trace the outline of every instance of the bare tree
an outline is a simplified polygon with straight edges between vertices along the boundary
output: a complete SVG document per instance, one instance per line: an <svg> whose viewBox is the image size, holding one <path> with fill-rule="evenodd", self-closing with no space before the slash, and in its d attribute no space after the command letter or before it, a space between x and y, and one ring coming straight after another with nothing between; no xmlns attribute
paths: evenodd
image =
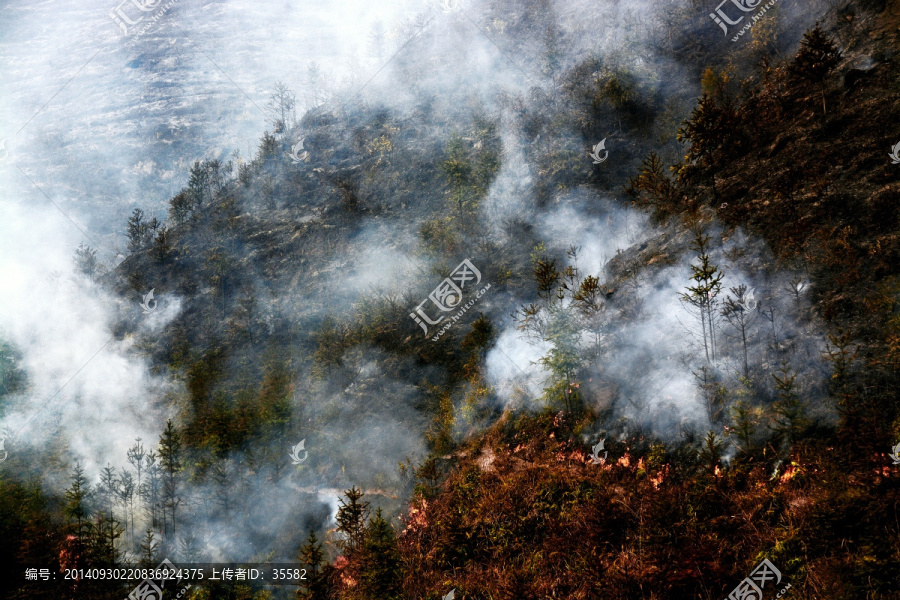
<svg viewBox="0 0 900 600"><path fill-rule="evenodd" d="M807 286L801 277L798 276L791 279L787 288L788 291L793 295L798 315L800 314L801 306L801 297Z"/></svg>
<svg viewBox="0 0 900 600"><path fill-rule="evenodd" d="M736 287L730 288L730 293L725 299L721 313L734 332L735 336L739 339L742 348L743 368L743 374L745 378L749 377L748 344L748 335L757 318L757 304L752 290L748 290L746 285L742 284Z"/></svg>
<svg viewBox="0 0 900 600"><path fill-rule="evenodd" d="M275 133L282 133L290 127L293 127L296 122L296 115L295 111L296 101L296 94L282 82L278 81L270 98L268 105L269 110L275 115L272 121Z"/></svg>
<svg viewBox="0 0 900 600"><path fill-rule="evenodd" d="M313 60L307 67L306 88L305 101L307 108L313 108L319 106L325 96L324 83L324 75L319 64Z"/></svg>
<svg viewBox="0 0 900 600"><path fill-rule="evenodd" d="M373 25L369 35L369 55L374 58L380 63L383 59L386 51L386 41L387 33L383 24L379 19Z"/></svg>

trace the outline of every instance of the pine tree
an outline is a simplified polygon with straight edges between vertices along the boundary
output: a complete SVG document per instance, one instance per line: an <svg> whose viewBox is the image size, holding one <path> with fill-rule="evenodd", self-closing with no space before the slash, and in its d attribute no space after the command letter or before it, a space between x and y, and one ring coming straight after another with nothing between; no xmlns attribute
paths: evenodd
<svg viewBox="0 0 900 600"><path fill-rule="evenodd" d="M629 179L629 183L625 191L635 204L642 207L648 206L652 208L658 217L664 216L676 207L675 188L669 177L665 173L661 159L655 152L651 152L643 161L641 169L637 176Z"/></svg>
<svg viewBox="0 0 900 600"><path fill-rule="evenodd" d="M841 60L842 54L834 43L817 24L814 29L805 33L796 57L790 68L791 73L797 78L819 86L821 94L824 115L826 113L825 82L828 76Z"/></svg>
<svg viewBox="0 0 900 600"><path fill-rule="evenodd" d="M297 598L301 600L326 600L330 594L329 580L330 576L330 569L325 560L322 546L314 532L310 531L307 540L299 552L299 561L306 570L306 580L297 592Z"/></svg>
<svg viewBox="0 0 900 600"><path fill-rule="evenodd" d="M126 228L126 236L128 240L128 250L132 253L138 252L143 249L146 241L148 225L144 220L144 212L139 208L135 208L131 216L128 220Z"/></svg>
<svg viewBox="0 0 900 600"><path fill-rule="evenodd" d="M364 494L355 486L345 492L347 498L346 502L342 499L336 517L337 531L343 534L344 538L341 543L341 548L346 554L350 554L359 549L365 540L366 530L366 524L369 502L360 502Z"/></svg>
<svg viewBox="0 0 900 600"><path fill-rule="evenodd" d="M152 253L157 262L161 264L165 264L173 253L174 249L172 241L172 229L164 225L158 228L156 235L153 241Z"/></svg>
<svg viewBox="0 0 900 600"><path fill-rule="evenodd" d="M722 454L722 442L714 432L710 430L705 437L703 445L698 453L700 460L704 465L710 475L715 475L716 469L719 466Z"/></svg>
<svg viewBox="0 0 900 600"><path fill-rule="evenodd" d="M546 257L541 257L537 258L533 258L533 272L539 298L551 303L557 296L559 283L561 275L557 269L555 259L550 259Z"/></svg>
<svg viewBox="0 0 900 600"><path fill-rule="evenodd" d="M716 319L718 303L716 299L721 290L721 282L724 276L712 262L709 253L709 247L710 237L697 228L692 246L696 252L700 265L691 264L692 275L690 279L694 284L686 287L687 293L681 294L682 300L697 309L702 331L702 337L707 367L716 361Z"/></svg>
<svg viewBox="0 0 900 600"><path fill-rule="evenodd" d="M131 535L133 540L135 535L134 528L134 507L133 503L135 487L133 476L123 468L118 483L118 496L123 506L126 534L128 530L129 512L131 517Z"/></svg>
<svg viewBox="0 0 900 600"><path fill-rule="evenodd" d="M188 189L184 189L169 200L169 213L172 220L176 225L180 225L184 223L190 215L192 211L191 196Z"/></svg>
<svg viewBox="0 0 900 600"><path fill-rule="evenodd" d="M265 131L260 141L258 152L258 158L262 161L272 158L278 153L278 143L275 137L267 131Z"/></svg>
<svg viewBox="0 0 900 600"><path fill-rule="evenodd" d="M101 470L100 485L96 492L98 498L102 509L110 519L114 517L114 508L115 502L118 496L117 489L116 477L114 468L109 464L105 468Z"/></svg>
<svg viewBox="0 0 900 600"><path fill-rule="evenodd" d="M719 378L713 369L705 365L700 367L699 371L692 373L697 380L702 404L706 413L708 420L711 425L717 424L720 421L723 409L727 401L727 391L725 387L721 385Z"/></svg>
<svg viewBox="0 0 900 600"><path fill-rule="evenodd" d="M689 120L685 121L677 131L676 139L681 143L691 142L683 163L677 172L679 181L690 183L696 172L712 173L712 181L713 193L716 194L714 173L726 160L742 148L744 137L739 116L730 98L726 97L718 100L705 92L701 97Z"/></svg>
<svg viewBox="0 0 900 600"><path fill-rule="evenodd" d="M64 512L67 518L74 522L76 534L85 534L90 526L91 511L89 505L92 493L90 487L80 463L76 462L72 475L72 482L69 488L65 490L64 496L65 502Z"/></svg>
<svg viewBox="0 0 900 600"><path fill-rule="evenodd" d="M86 275L93 281L95 272L98 266L97 251L93 248L86 246L82 242L75 251L74 262L77 270Z"/></svg>
<svg viewBox="0 0 900 600"><path fill-rule="evenodd" d="M441 164L441 169L451 185L453 196L460 218L462 218L468 196L467 192L472 174L473 168L463 144L463 140L458 135L451 138L446 147L447 159Z"/></svg>
<svg viewBox="0 0 900 600"><path fill-rule="evenodd" d="M380 506L368 525L364 549L363 563L360 571L362 588L370 597L388 600L392 598L398 598L400 590L400 560L395 533L389 522L383 517Z"/></svg>
<svg viewBox="0 0 900 600"><path fill-rule="evenodd" d="M731 409L733 426L731 433L738 439L738 453L745 455L752 453L754 447L753 438L755 437L757 428L759 421L759 411L751 406L747 401L742 399L735 402Z"/></svg>
<svg viewBox="0 0 900 600"><path fill-rule="evenodd" d="M212 471L212 478L215 485L215 501L226 515L230 511L229 476L226 459L215 461Z"/></svg>
<svg viewBox="0 0 900 600"><path fill-rule="evenodd" d="M146 457L146 453L141 438L136 438L135 444L127 451L127 461L136 469L137 477L137 486L136 488L139 498L141 493L142 479L144 464L144 460Z"/></svg>
<svg viewBox="0 0 900 600"><path fill-rule="evenodd" d="M199 543L195 535L189 533L180 539L180 558L186 562L191 563L199 562L201 557L201 550L199 546Z"/></svg>
<svg viewBox="0 0 900 600"><path fill-rule="evenodd" d="M115 519L103 513L99 513L95 518L95 522L91 531L89 551L92 564L109 566L115 565L121 555L116 547L116 540L121 537L123 530Z"/></svg>
<svg viewBox="0 0 900 600"><path fill-rule="evenodd" d="M151 528L148 528L140 545L140 565L147 568L151 568L156 566L158 559L158 544L155 539L155 535Z"/></svg>
<svg viewBox="0 0 900 600"><path fill-rule="evenodd" d="M174 540L176 533L176 510L180 502L177 485L177 477L182 465L181 461L182 445L180 437L172 421L168 420L164 431L161 436L159 444L159 453L162 472L163 504L170 512L172 527L171 537L166 536L168 541Z"/></svg>
<svg viewBox="0 0 900 600"><path fill-rule="evenodd" d="M796 374L785 361L780 367L777 373L773 373L776 389L779 399L773 406L773 412L774 430L787 445L792 445L797 442L809 426L810 422L806 415L806 405L797 392L795 380Z"/></svg>
<svg viewBox="0 0 900 600"><path fill-rule="evenodd" d="M164 514L162 510L162 490L161 471L157 454L152 450L147 453L145 473L146 473L146 480L139 492L145 506L149 509L151 526L158 529L165 528L164 522L165 522Z"/></svg>
<svg viewBox="0 0 900 600"><path fill-rule="evenodd" d="M195 161L190 169L189 182L187 190L187 196L191 210L198 211L201 209L208 198L210 191L210 181L209 172L206 164L200 161Z"/></svg>

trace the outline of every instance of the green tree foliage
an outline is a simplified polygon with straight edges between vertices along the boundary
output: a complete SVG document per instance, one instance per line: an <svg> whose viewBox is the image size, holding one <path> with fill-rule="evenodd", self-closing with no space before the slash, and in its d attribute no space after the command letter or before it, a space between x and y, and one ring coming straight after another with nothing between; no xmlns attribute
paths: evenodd
<svg viewBox="0 0 900 600"><path fill-rule="evenodd" d="M815 28L805 33L798 52L793 62L790 66L790 72L797 79L818 86L821 93L823 114L827 113L825 97L825 84L828 76L840 62L842 56L840 51L830 37L817 24Z"/></svg>
<svg viewBox="0 0 900 600"><path fill-rule="evenodd" d="M189 179L189 183L186 190L188 205L192 211L199 212L205 204L211 201L211 190L209 169L205 163L200 161L195 161L190 169Z"/></svg>
<svg viewBox="0 0 900 600"><path fill-rule="evenodd" d="M93 248L86 246L81 242L76 250L74 256L74 261L76 270L86 275L93 281L99 262L97 258L97 251Z"/></svg>
<svg viewBox="0 0 900 600"><path fill-rule="evenodd" d="M65 502L64 514L69 520L77 534L84 535L90 525L89 523L92 513L90 506L92 495L91 486L84 475L84 471L80 464L76 462L72 475L72 480L70 487L66 489L64 494Z"/></svg>
<svg viewBox="0 0 900 600"><path fill-rule="evenodd" d="M369 511L369 503L361 501L364 495L358 488L354 486L345 492L346 500L342 499L336 515L337 531L344 536L339 545L345 554L352 554L361 548L367 536L366 523Z"/></svg>
<svg viewBox="0 0 900 600"><path fill-rule="evenodd" d="M696 253L698 264L691 264L692 274L690 278L692 283L687 286L686 293L681 294L682 301L695 309L701 326L703 344L707 366L712 365L716 360L717 308L718 304L717 297L721 290L723 275L712 261L709 254L710 236L705 233L698 227L694 232L692 247Z"/></svg>
<svg viewBox="0 0 900 600"><path fill-rule="evenodd" d="M68 528L61 527L53 509L57 503L53 499L45 497L35 484L24 485L13 481L5 474L0 474L0 597L16 600L56 600L63 597L62 582L58 580L21 582L25 567L41 565L54 573L59 573L60 550Z"/></svg>
<svg viewBox="0 0 900 600"><path fill-rule="evenodd" d="M164 516L163 521L169 541L174 541L177 532L176 527L176 511L181 502L179 494L179 473L182 468L182 443L180 433L176 430L172 421L168 420L165 428L160 438L158 450L162 475L162 499L164 507L169 511L170 521ZM172 529L169 534L169 525Z"/></svg>
<svg viewBox="0 0 900 600"><path fill-rule="evenodd" d="M157 230L156 235L153 241L152 252L153 256L159 264L166 264L174 253L174 248L172 240L172 231L167 225L161 225Z"/></svg>
<svg viewBox="0 0 900 600"><path fill-rule="evenodd" d="M676 170L680 184L689 184L695 182L698 176L710 175L713 186L713 192L716 192L714 175L728 159L736 155L743 147L744 136L740 119L733 102L729 97L718 99L704 92L690 118L684 122L677 132L677 140L682 143L690 143L683 162Z"/></svg>
<svg viewBox="0 0 900 600"><path fill-rule="evenodd" d="M293 378L286 362L279 357L271 356L267 362L260 389L258 405L259 409L258 419L261 424L271 427L282 428L288 424L292 413L291 396L293 392Z"/></svg>
<svg viewBox="0 0 900 600"><path fill-rule="evenodd" d="M401 568L396 536L392 527L382 514L382 510L379 506L368 525L364 545L364 556L360 570L361 576L361 587L369 597L388 600L400 597Z"/></svg>
<svg viewBox="0 0 900 600"><path fill-rule="evenodd" d="M149 221L146 220L143 212L140 208L135 208L127 223L126 232L126 236L128 240L128 250L132 253L140 252L150 246L154 239L161 225L155 217Z"/></svg>
<svg viewBox="0 0 900 600"><path fill-rule="evenodd" d="M454 201L457 207L461 216L467 199L467 190L473 170L472 166L464 147L462 138L457 135L449 140L446 150L447 158L442 164L442 170L451 185Z"/></svg>
<svg viewBox="0 0 900 600"><path fill-rule="evenodd" d="M733 427L729 430L729 434L734 436L737 440L737 445L739 456L746 456L752 454L755 448L755 440L761 420L760 410L754 407L745 399L740 399L732 405L731 412Z"/></svg>
<svg viewBox="0 0 900 600"><path fill-rule="evenodd" d="M278 153L278 141L273 135L266 131L260 141L258 149L258 157L259 161L264 162L273 159Z"/></svg>
<svg viewBox="0 0 900 600"><path fill-rule="evenodd" d="M596 78L592 106L596 114L601 118L607 115L612 115L616 120L620 132L624 123L632 127L641 127L647 125L652 120L653 108L648 99L653 97L652 91L642 86L637 76L633 73L623 68L610 69L605 67Z"/></svg>
<svg viewBox="0 0 900 600"><path fill-rule="evenodd" d="M660 158L655 152L651 152L643 161L641 169L637 176L629 179L629 183L625 191L635 204L642 207L648 207L652 209L657 218L661 218L669 214L678 207L675 187L665 172Z"/></svg>
<svg viewBox="0 0 900 600"><path fill-rule="evenodd" d="M332 570L325 560L323 548L314 531L310 531L309 536L299 552L299 563L307 570L306 581L301 583L296 595L299 600L325 600L330 597L330 578Z"/></svg>
<svg viewBox="0 0 900 600"><path fill-rule="evenodd" d="M145 533L140 545L140 563L143 568L155 568L159 560L159 545L155 538L155 535L152 529L148 528Z"/></svg>
<svg viewBox="0 0 900 600"><path fill-rule="evenodd" d="M724 408L727 402L727 390L721 383L720 378L714 370L707 365L702 365L698 371L693 373L698 383L698 389L700 396L700 402L704 409L708 420L710 424L717 424L721 419Z"/></svg>
<svg viewBox="0 0 900 600"><path fill-rule="evenodd" d="M723 443L719 437L712 431L708 431L704 439L703 445L698 452L698 457L709 475L715 475L717 466L719 468L722 455L722 449Z"/></svg>
<svg viewBox="0 0 900 600"><path fill-rule="evenodd" d="M14 394L20 391L27 381L27 377L25 372L21 367L23 357L21 352L14 346L0 338L0 398L8 394ZM4 439L12 439L11 435Z"/></svg>
<svg viewBox="0 0 900 600"><path fill-rule="evenodd" d="M177 225L182 225L188 218L191 214L193 209L191 193L188 189L184 189L169 200L169 215L171 220Z"/></svg>
<svg viewBox="0 0 900 600"><path fill-rule="evenodd" d="M775 383L778 399L772 407L773 415L774 430L786 445L792 445L801 439L803 434L811 424L807 414L807 405L798 392L796 384L796 374L787 363L782 363L777 372L772 374Z"/></svg>

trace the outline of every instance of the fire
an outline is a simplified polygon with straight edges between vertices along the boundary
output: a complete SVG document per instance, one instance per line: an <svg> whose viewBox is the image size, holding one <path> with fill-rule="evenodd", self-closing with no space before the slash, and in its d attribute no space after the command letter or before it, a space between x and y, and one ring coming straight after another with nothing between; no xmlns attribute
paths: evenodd
<svg viewBox="0 0 900 600"><path fill-rule="evenodd" d="M631 464L630 455L627 453L618 459L617 463L621 466L625 467L629 467Z"/></svg>
<svg viewBox="0 0 900 600"><path fill-rule="evenodd" d="M345 588L352 588L356 586L358 582L354 577L344 571L349 565L349 561L345 556L341 555L336 558L333 566L338 572L341 583Z"/></svg>
<svg viewBox="0 0 900 600"><path fill-rule="evenodd" d="M657 473L658 474L650 479L653 484L655 489L659 489L659 488L663 482L667 477L669 473L669 465L667 464Z"/></svg>
<svg viewBox="0 0 900 600"><path fill-rule="evenodd" d="M402 534L413 533L421 529L427 528L428 524L426 514L428 504L427 499L421 498L417 503L410 506L406 520L406 527L403 529Z"/></svg>
<svg viewBox="0 0 900 600"><path fill-rule="evenodd" d="M799 463L791 462L791 464L787 467L782 475L779 479L779 483L785 483L789 481L802 472L802 467Z"/></svg>
<svg viewBox="0 0 900 600"><path fill-rule="evenodd" d="M59 562L61 570L74 567L79 563L81 556L78 550L78 544L79 540L78 536L72 535L67 535L65 542L59 553Z"/></svg>

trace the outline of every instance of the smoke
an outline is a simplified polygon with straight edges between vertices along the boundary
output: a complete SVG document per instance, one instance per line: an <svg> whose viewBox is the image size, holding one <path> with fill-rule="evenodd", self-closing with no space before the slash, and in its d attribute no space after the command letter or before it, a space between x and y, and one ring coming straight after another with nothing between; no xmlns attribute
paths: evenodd
<svg viewBox="0 0 900 600"><path fill-rule="evenodd" d="M754 300L747 303L745 334L751 384L765 397L776 398L771 375L784 365L797 374L797 380L815 418L831 420L835 417L821 402L825 396L824 381L827 376L824 325L813 317L802 274L779 269L764 243L737 229L727 238L718 226L707 227L711 238L710 260L724 273L714 313L716 350L708 363L699 314L683 299L691 283L691 264L699 264L685 234L669 228L655 230L642 224L629 234L621 224L628 218L644 221L616 207L605 217L596 217L572 205L565 205L550 214L564 215L555 231L549 220L541 227L554 242L550 255L562 256L569 245L583 248L577 259L562 263L581 266L583 276L598 275L602 288L610 292L600 324L581 330L582 365L578 375L586 402L597 411L612 410L608 425L625 422L672 441L686 432L712 428L703 381L704 365L717 375L716 383L739 393L743 384L742 333L720 314L727 298L737 299L737 288L743 285ZM546 381L548 374L540 362L552 346L546 336L522 333L517 322L507 324L486 360L488 377L500 397L509 402L512 389L522 390L522 382ZM534 383L527 391L531 401L541 396ZM568 298L559 305L568 310L573 308ZM525 406L542 407L541 403L520 402ZM519 307L534 299L518 298ZM610 250L616 248L616 258L610 262ZM586 327L570 315L575 327ZM507 366L511 359L517 369Z"/></svg>
<svg viewBox="0 0 900 600"><path fill-rule="evenodd" d="M499 122L503 163L482 208L493 239L513 243L510 223L529 224L554 256L563 257L569 246L580 246L577 267L614 287L603 336L610 350L585 367L594 401L663 435L684 423L703 424L706 417L696 398L697 327L679 299L689 275L689 254L683 239L660 266L637 268L625 279L616 266L662 239L641 214L616 206L614 197L581 188L555 195L549 208L537 205L533 181L543 175L530 150L537 142L521 119L537 87L550 98L560 91L552 75L598 55L607 67L633 71L649 92L694 90L693 73L657 52L670 37L672 11L691 10L702 21L707 10L637 1L613 3L579 2L465 3L463 13L443 13L437 3L415 0L387 4L348 0L298 4L279 0L176 3L140 37L125 36L109 15L116 1L90 0L69 6L29 1L7 11L0 40L0 90L0 139L7 139L8 158L0 166L0 281L0 335L22 353L28 388L4 398L3 424L20 433L6 444L11 453L46 448L83 463L91 480L108 461L121 468L127 449L138 436L151 446L167 417L177 417L182 386L143 355L145 342L158 338L189 309L190 299L156 289L157 310L143 315L140 297L120 298L72 266L72 250L81 242L97 247L103 267L115 269L126 217L136 205L164 220L167 200L186 184L190 164L200 157L252 158L261 132L273 127L268 101L276 80L297 91L297 115L323 104L349 121L372 106L421 119L421 130L406 133L408 155L438 145L479 112ZM184 491L192 524L210 551L224 557L253 555L297 519L317 524L335 515L336 488L364 483L371 492L401 487L396 463L425 454L419 388L410 381L429 380L437 367L402 363L371 348L355 348L347 357L340 377L303 387L292 396L294 413L324 424L319 431L297 431L298 440L273 440L259 451L289 462L286 451L306 435L310 461L294 470L251 469L255 457L236 454L226 459L232 470L223 492L205 481ZM422 215L403 224L370 216L319 272L299 265L290 282L255 281L270 332L285 323L300 328L327 314L347 314L357 300L375 292L413 289L429 277L430 263L411 257ZM805 314L809 305L782 292L793 276L741 260L728 265L727 248L748 246L747 256L766 256L758 242L735 238L713 256L726 270L725 289L743 283L755 288L762 306L776 308L771 322L760 317L751 349L766 364L786 356L810 379L819 365L820 336ZM503 329L486 362L488 380L505 406L536 407L549 374L539 362L553 346L542 339L527 339L502 315L533 298L524 293L504 307L498 299L483 302ZM440 192L401 180L375 199L387 206L399 194L437 202ZM211 500L224 492L248 512L238 525ZM564 130L561 144L582 154L577 134ZM734 372L734 351L730 348L722 368ZM372 37L377 22L384 24L384 38ZM307 215L306 226L319 227L318 217Z"/></svg>
<svg viewBox="0 0 900 600"><path fill-rule="evenodd" d="M54 208L27 208L9 202L0 206L4 231L0 239L0 278L4 283L4 292L0 297L0 330L4 339L23 355L19 367L26 373L27 388L5 398L3 424L16 435L6 443L12 454L57 445L69 458L82 460L88 474L95 476L111 457L121 457L135 437L154 437L165 420L162 398L175 387L168 379L152 375L148 361L140 354L134 335L123 338L114 331L119 310L140 314L139 298L133 301L116 298L73 266L72 249L79 237L71 224L61 222ZM178 312L177 302L160 311L145 325L149 331L162 329Z"/></svg>

